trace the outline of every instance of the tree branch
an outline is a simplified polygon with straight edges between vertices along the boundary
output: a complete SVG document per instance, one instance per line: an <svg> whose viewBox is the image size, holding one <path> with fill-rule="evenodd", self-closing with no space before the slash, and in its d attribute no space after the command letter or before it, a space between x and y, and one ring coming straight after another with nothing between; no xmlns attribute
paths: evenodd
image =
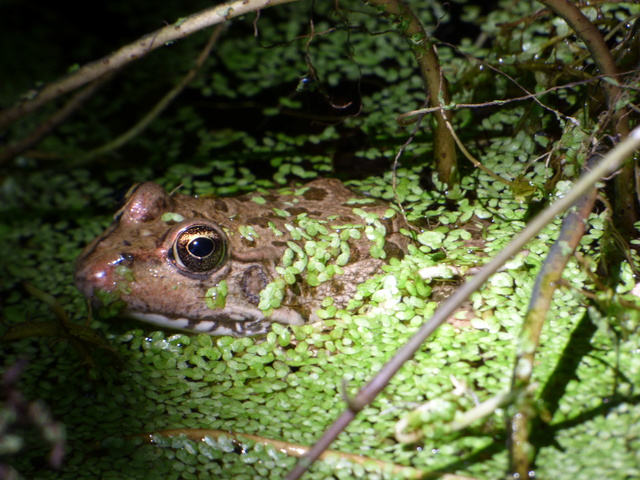
<svg viewBox="0 0 640 480"><path fill-rule="evenodd" d="M158 117L167 107L184 89L195 77L209 55L213 47L219 38L223 25L219 25L213 32L204 48L198 57L192 69L182 78L180 82L167 93L162 98L152 109L131 128L116 138L103 145L81 155L74 164L87 162L96 157L119 148L146 129L152 121Z"/></svg>
<svg viewBox="0 0 640 480"><path fill-rule="evenodd" d="M78 92L60 109L40 124L26 137L0 151L0 165L20 154L38 142L82 106L83 103L89 98L102 86L110 80L115 72L109 72L109 75L104 75Z"/></svg>
<svg viewBox="0 0 640 480"><path fill-rule="evenodd" d="M630 128L628 117L629 111L625 106L620 107L616 104L621 100L622 91L618 83L619 73L613 57L601 33L580 10L576 5L567 0L537 0L566 21L586 45L597 67L603 75L609 76L611 80L602 82L609 112L613 121L615 133L621 137L629 136ZM634 163L631 157L622 168L622 172L614 181L616 192L614 200L615 204L615 213L619 226L628 233L634 232L634 223L638 220L636 198L634 194L633 183L629 180L634 178Z"/></svg>
<svg viewBox="0 0 640 480"><path fill-rule="evenodd" d="M529 427L536 414L533 396L529 388L534 366L534 357L539 345L541 332L549 311L554 293L558 286L565 268L583 236L586 229L587 221L595 203L598 190L593 186L583 196L565 218L558 238L551 248L537 276L532 292L529 306L518 341L518 346L512 378L511 392L518 392L514 404L510 407L509 436L509 453L511 474L526 478L531 470L531 453L534 449L529 440ZM601 155L593 155L584 168L586 172Z"/></svg>
<svg viewBox="0 0 640 480"><path fill-rule="evenodd" d="M612 55L602 35L595 25L584 15L576 5L566 0L537 0L565 20L585 44L598 68L602 74L611 77L611 81L604 81L603 85L609 109L614 113L614 117L617 121L616 132L624 137L629 134L630 128L625 114L626 109L615 112L616 103L622 91L617 84L619 72Z"/></svg>
<svg viewBox="0 0 640 480"><path fill-rule="evenodd" d="M85 65L71 75L47 85L32 98L26 101L19 103L4 111L0 112L0 130L5 128L14 121L36 110L43 105L54 99L78 88L96 79L109 72L120 68L143 57L150 52L170 42L184 38L195 32L205 28L251 12L277 5L291 2L296 0L237 0L216 6L178 20L174 23L142 37L134 42L121 48L112 54Z"/></svg>

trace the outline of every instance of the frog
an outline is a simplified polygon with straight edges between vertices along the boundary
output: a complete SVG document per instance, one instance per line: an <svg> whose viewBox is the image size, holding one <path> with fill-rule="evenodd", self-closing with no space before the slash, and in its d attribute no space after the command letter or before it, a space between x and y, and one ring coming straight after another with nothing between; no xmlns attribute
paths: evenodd
<svg viewBox="0 0 640 480"><path fill-rule="evenodd" d="M274 323L298 326L322 321L329 305L333 310L345 308L361 283L376 274L393 258L402 259L410 242L405 217L384 201L354 192L337 179L321 178L299 186L260 190L234 197L193 196L175 192L169 193L155 182L138 183L131 188L109 227L83 249L75 264L75 285L96 306L115 295L123 303L125 316L171 330L240 337L269 333Z"/></svg>

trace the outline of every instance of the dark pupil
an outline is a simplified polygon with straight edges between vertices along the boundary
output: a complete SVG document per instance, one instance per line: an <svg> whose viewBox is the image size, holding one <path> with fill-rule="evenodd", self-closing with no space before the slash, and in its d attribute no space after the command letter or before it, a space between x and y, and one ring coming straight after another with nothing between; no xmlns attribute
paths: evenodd
<svg viewBox="0 0 640 480"><path fill-rule="evenodd" d="M202 258L207 256L212 253L215 247L213 242L210 238L204 237L198 237L190 242L187 247L190 253L195 256Z"/></svg>
<svg viewBox="0 0 640 480"><path fill-rule="evenodd" d="M218 232L212 227L204 225L195 225L186 229L180 233L174 242L172 249L171 256L172 260L184 271L199 274L211 273L221 268L226 261L227 257L225 238L222 234Z"/></svg>

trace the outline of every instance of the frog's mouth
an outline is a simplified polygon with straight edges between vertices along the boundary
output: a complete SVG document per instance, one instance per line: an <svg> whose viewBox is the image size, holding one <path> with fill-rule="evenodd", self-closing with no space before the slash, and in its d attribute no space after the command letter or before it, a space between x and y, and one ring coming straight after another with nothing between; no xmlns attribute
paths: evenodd
<svg viewBox="0 0 640 480"><path fill-rule="evenodd" d="M220 312L214 317L208 317L195 319L178 316L170 316L162 314L147 312L130 311L126 312L127 316L165 328L197 333L204 333L210 335L229 335L239 337L264 334L269 332L272 323L277 323L293 325L303 325L305 321L301 314L291 309L281 308L274 311L271 316L267 318L257 309L245 309L241 312L227 313Z"/></svg>

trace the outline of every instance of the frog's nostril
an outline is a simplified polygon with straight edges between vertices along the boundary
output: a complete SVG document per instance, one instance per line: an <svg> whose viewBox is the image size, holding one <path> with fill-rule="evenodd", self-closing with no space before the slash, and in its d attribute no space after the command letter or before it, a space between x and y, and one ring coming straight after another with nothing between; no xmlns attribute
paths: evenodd
<svg viewBox="0 0 640 480"><path fill-rule="evenodd" d="M125 252L119 254L118 258L109 265L113 266L117 266L121 265L124 266L128 266L132 265L134 260L134 256L131 253Z"/></svg>
<svg viewBox="0 0 640 480"><path fill-rule="evenodd" d="M134 257L131 253L123 252L118 253L104 254L101 258L95 259L93 263L89 263L85 265L81 265L75 272L75 285L86 297L93 297L95 289L100 289L112 292L116 283L116 278L115 278L117 267L130 267L134 262Z"/></svg>

